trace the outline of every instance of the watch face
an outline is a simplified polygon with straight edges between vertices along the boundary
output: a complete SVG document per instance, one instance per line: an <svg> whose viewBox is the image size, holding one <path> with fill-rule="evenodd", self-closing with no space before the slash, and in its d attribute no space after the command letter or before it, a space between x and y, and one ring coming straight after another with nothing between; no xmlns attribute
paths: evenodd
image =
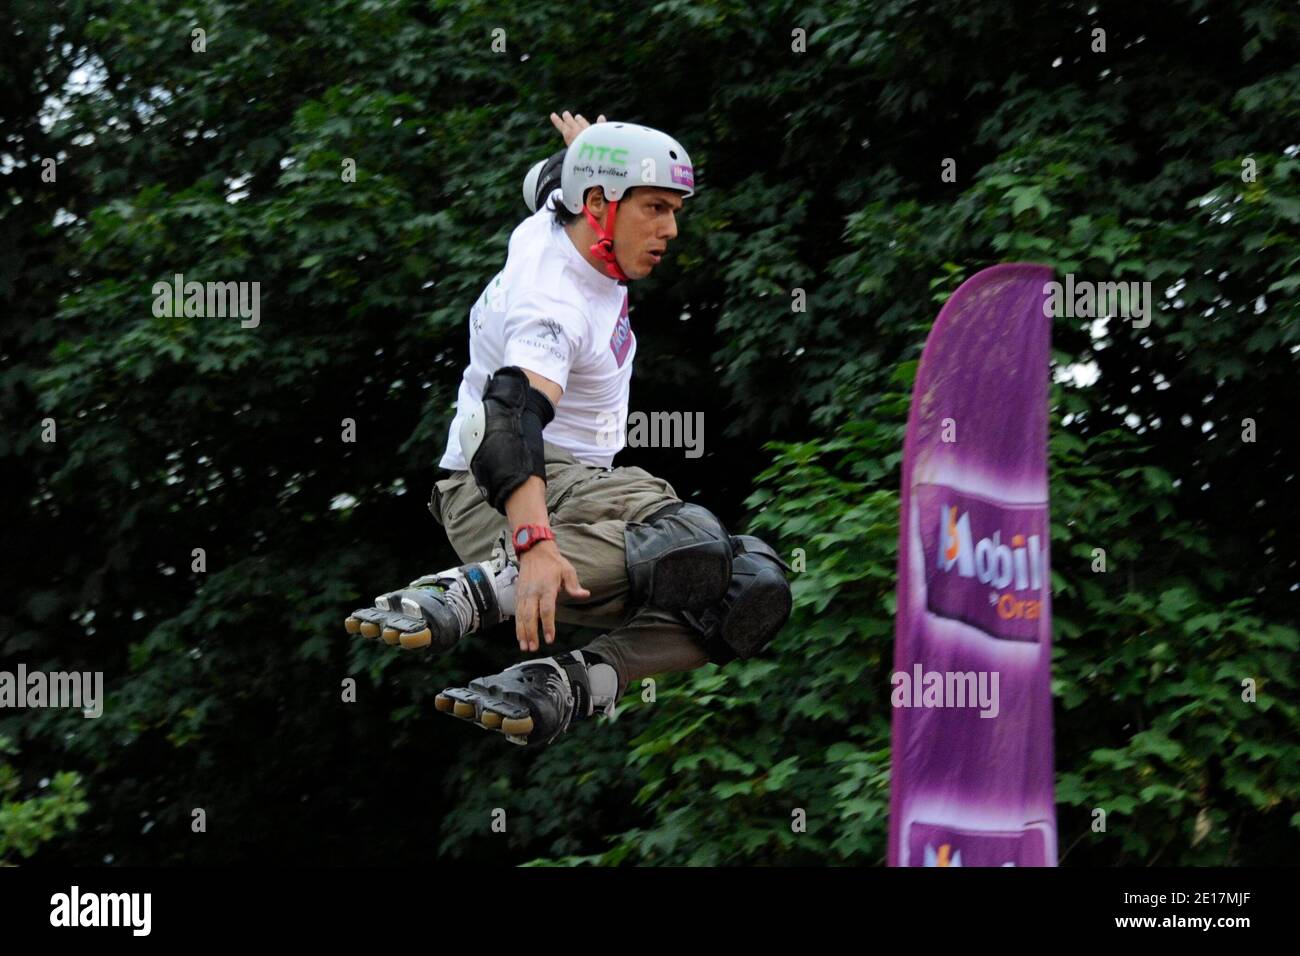
<svg viewBox="0 0 1300 956"><path fill-rule="evenodd" d="M515 543L517 547L526 544L530 537L528 529L522 528L515 533Z"/></svg>

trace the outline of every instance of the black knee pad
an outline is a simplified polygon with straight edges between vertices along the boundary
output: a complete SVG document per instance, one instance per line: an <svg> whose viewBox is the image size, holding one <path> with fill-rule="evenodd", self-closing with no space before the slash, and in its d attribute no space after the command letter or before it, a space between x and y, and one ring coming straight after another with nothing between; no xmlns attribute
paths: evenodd
<svg viewBox="0 0 1300 956"><path fill-rule="evenodd" d="M675 502L656 512L642 523L629 523L625 531L625 550L632 605L649 606L668 611L703 610L717 602L725 593L732 576L732 549L726 528L710 511L693 503Z"/></svg>
<svg viewBox="0 0 1300 956"><path fill-rule="evenodd" d="M771 547L756 537L749 535L738 535L730 539L734 548L732 577L724 597L715 605L698 614L686 610L682 616L703 635L705 648L714 664L724 664L738 658L744 660L758 656L775 637L788 620L792 609L792 597L786 574L790 569Z"/></svg>

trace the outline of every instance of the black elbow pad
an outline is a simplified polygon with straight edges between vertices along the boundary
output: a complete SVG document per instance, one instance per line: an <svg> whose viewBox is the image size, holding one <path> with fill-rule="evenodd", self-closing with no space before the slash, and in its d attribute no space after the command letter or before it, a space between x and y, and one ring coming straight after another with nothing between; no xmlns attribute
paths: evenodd
<svg viewBox="0 0 1300 956"><path fill-rule="evenodd" d="M499 513L506 514L506 502L514 491L533 475L546 479L543 430L554 417L555 411L548 397L531 385L522 369L511 366L500 369L490 377L484 390L481 413L476 410L471 412L461 430L462 452L469 461L470 469L483 496Z"/></svg>

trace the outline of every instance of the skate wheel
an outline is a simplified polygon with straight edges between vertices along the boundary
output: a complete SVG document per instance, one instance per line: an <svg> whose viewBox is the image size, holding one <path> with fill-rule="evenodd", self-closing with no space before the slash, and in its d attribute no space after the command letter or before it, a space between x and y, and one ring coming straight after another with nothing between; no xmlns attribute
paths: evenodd
<svg viewBox="0 0 1300 956"><path fill-rule="evenodd" d="M372 639L378 637L380 633L380 629L378 625L371 622L362 622L359 626L360 634L364 637Z"/></svg>
<svg viewBox="0 0 1300 956"><path fill-rule="evenodd" d="M501 730L508 735L518 735L525 736L531 733L534 727L532 716L521 718L504 718L501 725Z"/></svg>
<svg viewBox="0 0 1300 956"><path fill-rule="evenodd" d="M503 721L503 715L493 711L485 710L480 721L486 729L496 729L500 727Z"/></svg>
<svg viewBox="0 0 1300 956"><path fill-rule="evenodd" d="M360 632L361 622L355 617L350 616L345 619L345 630L350 634L355 635Z"/></svg>
<svg viewBox="0 0 1300 956"><path fill-rule="evenodd" d="M395 646L399 643L400 633L392 628L384 628L382 632L382 639L387 645Z"/></svg>
<svg viewBox="0 0 1300 956"><path fill-rule="evenodd" d="M401 634L399 639L402 647L408 649L413 649L430 646L431 642L431 632L427 627L419 632L411 633Z"/></svg>
<svg viewBox="0 0 1300 956"><path fill-rule="evenodd" d="M453 709L454 715L465 719L474 719L476 715L476 709L472 703L461 701L455 701Z"/></svg>
<svg viewBox="0 0 1300 956"><path fill-rule="evenodd" d="M453 710L454 702L452 698L440 694L435 697L435 706L438 711L443 712L450 712Z"/></svg>

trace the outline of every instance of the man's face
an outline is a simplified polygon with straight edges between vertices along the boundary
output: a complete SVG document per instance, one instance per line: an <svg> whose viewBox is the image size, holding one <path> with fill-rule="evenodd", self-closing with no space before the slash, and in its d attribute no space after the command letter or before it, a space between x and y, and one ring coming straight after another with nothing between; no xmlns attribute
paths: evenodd
<svg viewBox="0 0 1300 956"><path fill-rule="evenodd" d="M651 273L677 233L675 216L683 207L682 195L676 191L654 187L636 187L624 196L617 209L614 236L614 248L618 263L630 280L644 278Z"/></svg>

